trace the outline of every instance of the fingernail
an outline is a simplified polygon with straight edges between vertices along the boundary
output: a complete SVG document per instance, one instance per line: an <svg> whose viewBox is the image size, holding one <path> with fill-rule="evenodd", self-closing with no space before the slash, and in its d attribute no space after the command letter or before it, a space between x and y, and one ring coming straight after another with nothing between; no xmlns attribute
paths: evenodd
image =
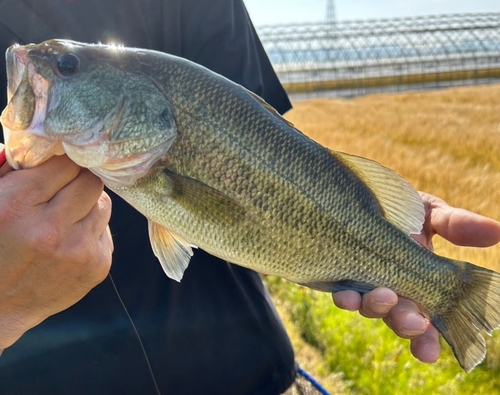
<svg viewBox="0 0 500 395"><path fill-rule="evenodd" d="M371 303L370 309L371 307L372 311L378 314L385 314L389 312L390 310L394 305L379 301L375 300Z"/></svg>
<svg viewBox="0 0 500 395"><path fill-rule="evenodd" d="M408 329L402 326L401 331L405 336L410 337L415 337L420 335L424 332L423 331L413 330Z"/></svg>

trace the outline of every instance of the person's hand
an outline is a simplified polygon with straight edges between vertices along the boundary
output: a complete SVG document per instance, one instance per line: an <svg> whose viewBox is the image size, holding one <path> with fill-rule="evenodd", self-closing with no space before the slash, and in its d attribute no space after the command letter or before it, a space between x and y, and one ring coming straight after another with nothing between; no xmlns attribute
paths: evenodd
<svg viewBox="0 0 500 395"><path fill-rule="evenodd" d="M362 296L354 291L344 291L333 294L334 303L339 307L348 310L354 311L358 310L363 316L371 318L381 318L399 337L411 339L411 353L422 362L433 363L440 357L439 333L423 316L414 302L408 299L398 296L392 291L386 288L378 288ZM426 218L422 232L413 238L432 251L432 238L436 233L456 245L480 247L491 246L500 242L500 223L490 219L463 209L451 207L442 200L426 193L421 193L426 213Z"/></svg>
<svg viewBox="0 0 500 395"><path fill-rule="evenodd" d="M55 157L32 169L10 171L7 165L1 166L0 173L0 351L14 343L23 333L37 325L49 316L57 313L76 303L107 276L110 268L113 245L108 226L111 210L111 202L109 196L103 192L102 182L87 170L80 168L65 156Z"/></svg>

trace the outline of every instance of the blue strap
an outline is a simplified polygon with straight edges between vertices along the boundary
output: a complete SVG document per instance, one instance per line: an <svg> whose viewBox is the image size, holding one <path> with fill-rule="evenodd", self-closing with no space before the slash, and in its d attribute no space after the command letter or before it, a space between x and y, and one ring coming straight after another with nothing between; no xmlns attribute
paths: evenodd
<svg viewBox="0 0 500 395"><path fill-rule="evenodd" d="M308 381L323 395L329 395L329 394L317 381L299 366L298 369L298 373L302 376Z"/></svg>

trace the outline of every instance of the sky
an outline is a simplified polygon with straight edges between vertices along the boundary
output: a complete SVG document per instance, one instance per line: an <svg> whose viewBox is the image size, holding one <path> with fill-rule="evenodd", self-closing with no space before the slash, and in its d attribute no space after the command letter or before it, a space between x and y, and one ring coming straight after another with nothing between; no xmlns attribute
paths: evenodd
<svg viewBox="0 0 500 395"><path fill-rule="evenodd" d="M500 0L377 0L335 0L334 5L336 20L347 20L375 19L425 15L480 12L500 12ZM246 6L255 25L280 24L324 21L326 17L327 0L244 0Z"/></svg>

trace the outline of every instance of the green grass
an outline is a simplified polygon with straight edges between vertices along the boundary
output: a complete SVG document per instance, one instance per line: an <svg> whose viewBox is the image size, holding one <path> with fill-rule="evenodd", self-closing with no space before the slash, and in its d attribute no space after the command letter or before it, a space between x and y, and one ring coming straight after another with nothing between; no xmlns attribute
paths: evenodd
<svg viewBox="0 0 500 395"><path fill-rule="evenodd" d="M266 281L274 300L291 319L287 326L293 325L300 335L303 341L317 350L323 358L321 372L310 371L321 381L321 376L335 375L342 378L342 383L334 383L326 386L332 393L381 395L404 394L500 394L500 369L498 365L498 359L500 351L500 336L496 335L487 339L489 356L487 360L471 373L467 374L461 370L447 345L444 344L442 356L436 364L431 365L423 364L411 356L409 349L409 341L397 337L379 320L369 320L356 313L341 311L334 306L330 295L301 287L278 278L268 277ZM301 364L300 349L296 350L299 364Z"/></svg>

